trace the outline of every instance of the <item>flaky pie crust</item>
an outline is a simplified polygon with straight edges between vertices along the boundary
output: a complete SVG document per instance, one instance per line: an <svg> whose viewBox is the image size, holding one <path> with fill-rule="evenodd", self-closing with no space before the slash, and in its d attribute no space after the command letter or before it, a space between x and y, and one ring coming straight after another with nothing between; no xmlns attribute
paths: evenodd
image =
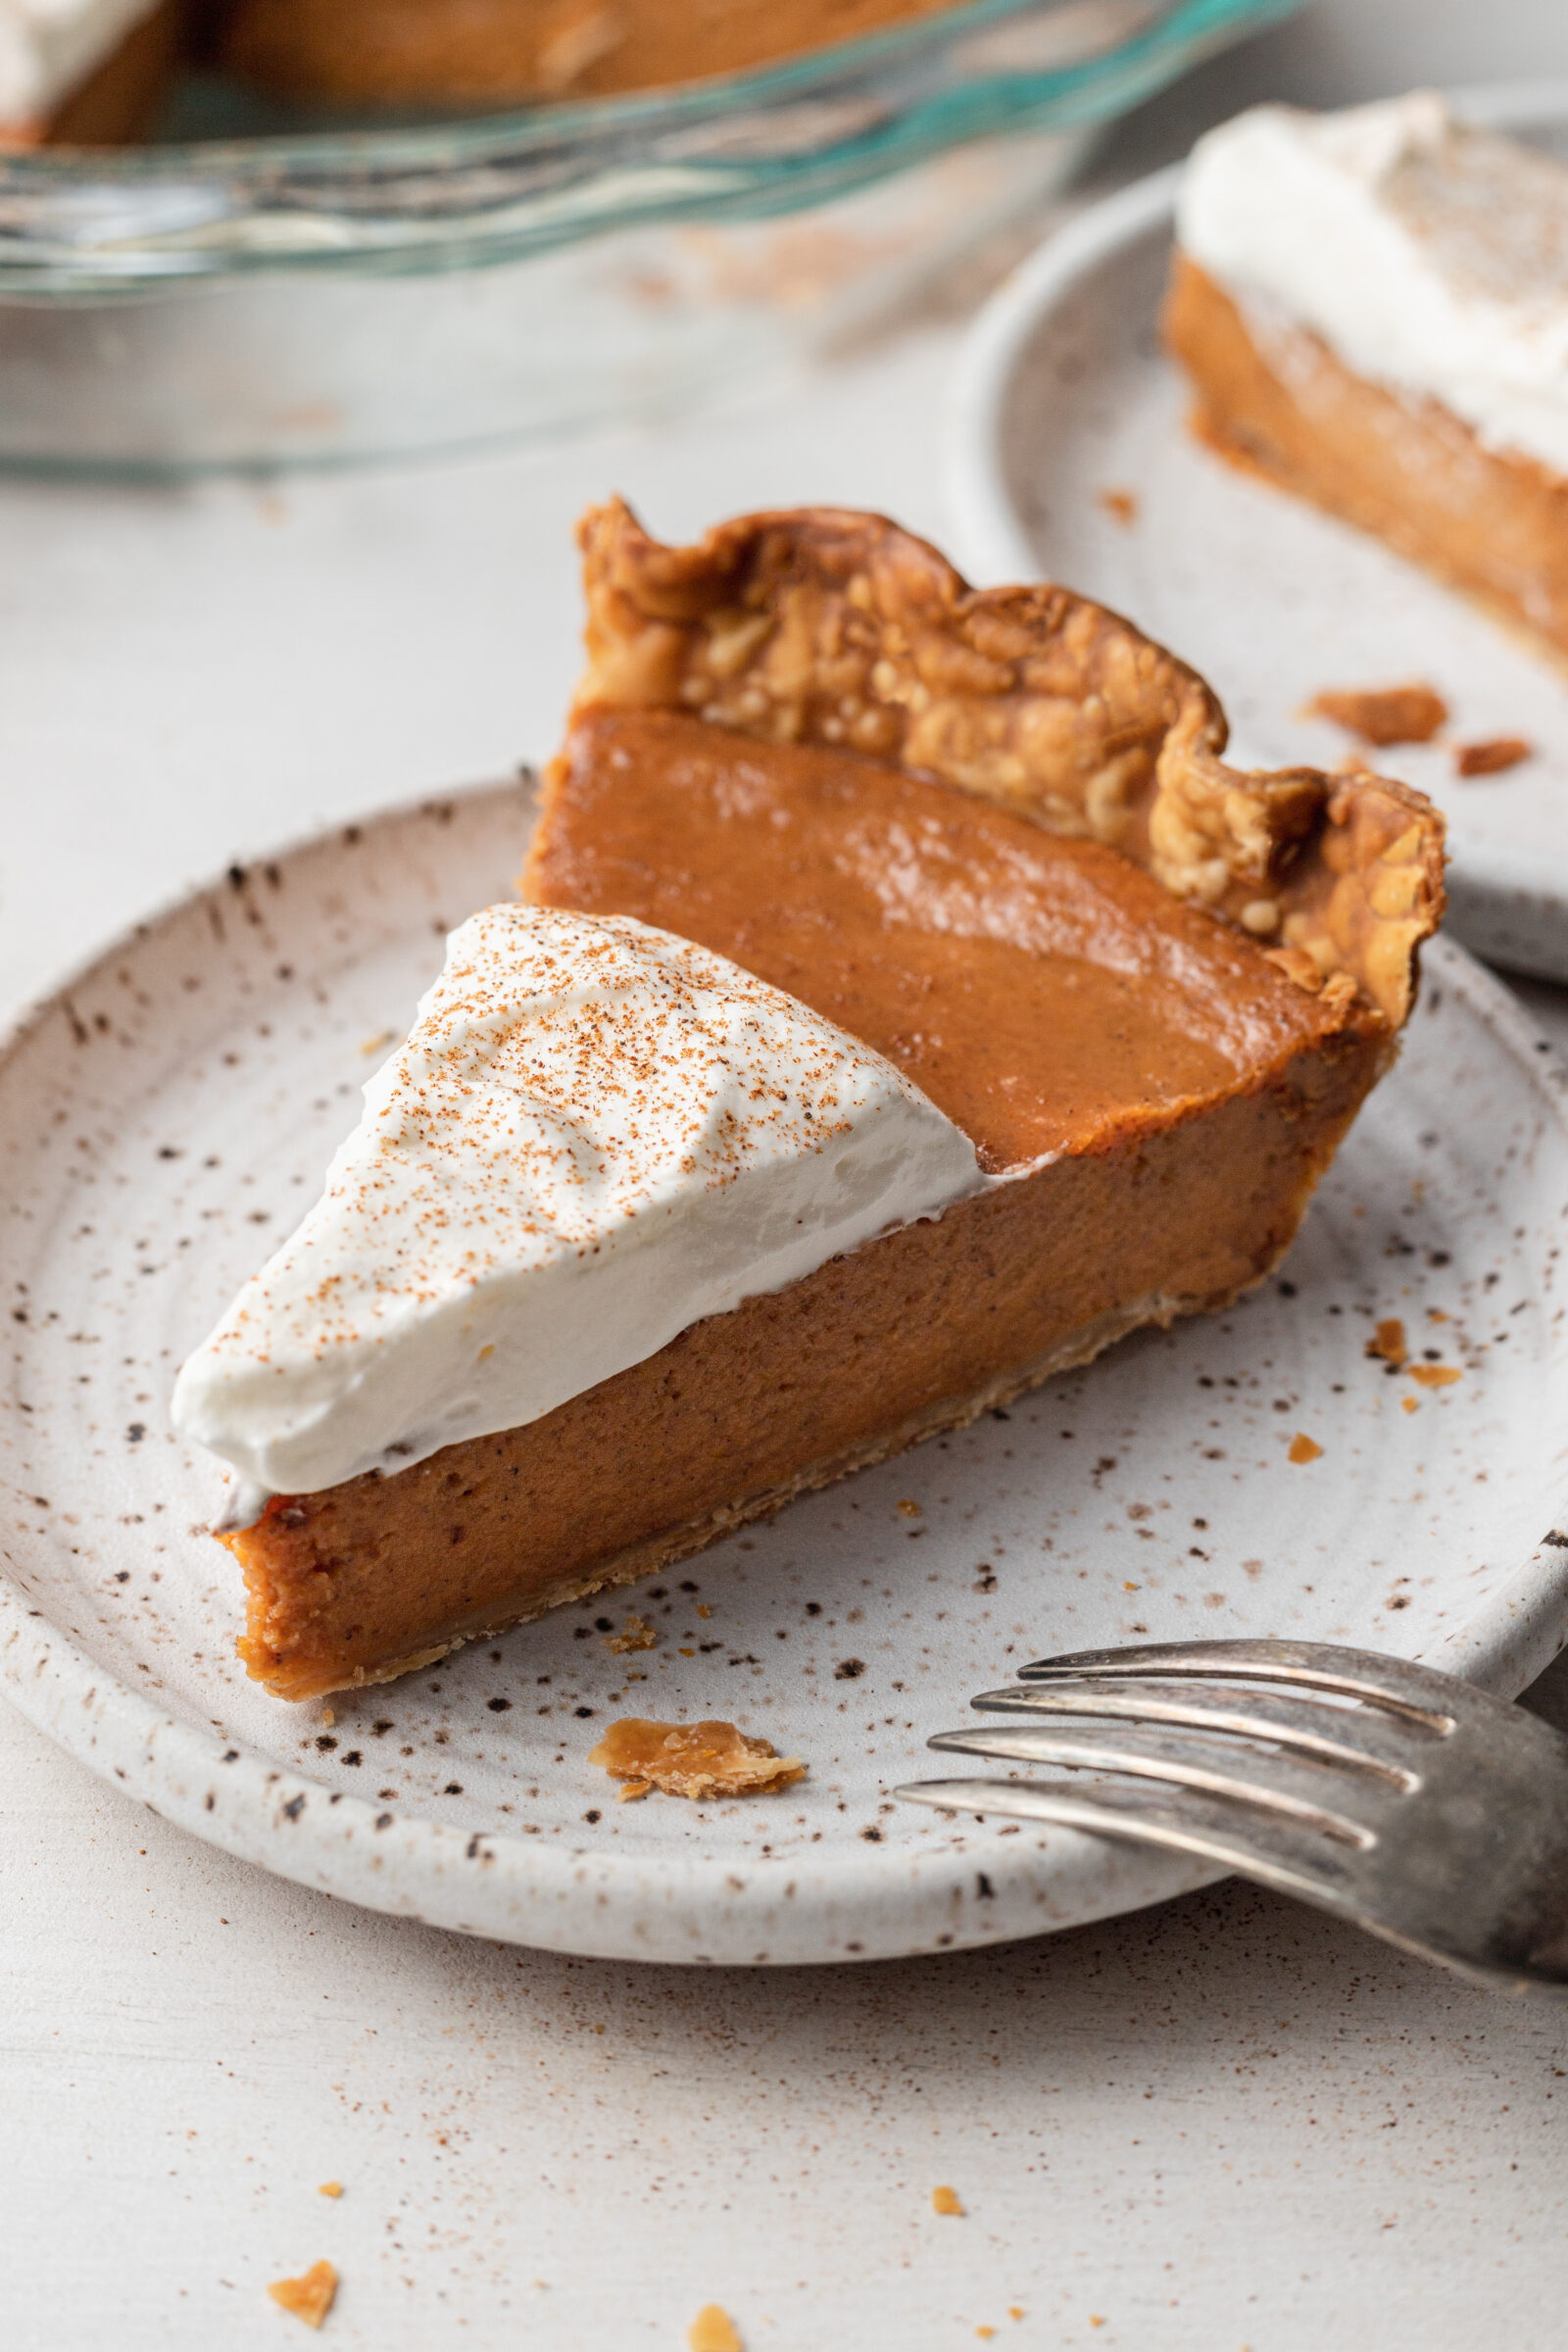
<svg viewBox="0 0 1568 2352"><path fill-rule="evenodd" d="M588 663L575 705L669 708L761 740L853 749L993 800L1061 835L1093 838L1125 854L1173 893L1238 923L1300 986L1349 1004L1360 998L1399 1028L1414 999L1418 948L1443 915L1443 819L1420 794L1372 772L1245 771L1224 763L1228 725L1216 697L1198 674L1118 615L1055 584L974 590L933 547L878 514L825 508L760 514L729 520L687 548L653 541L622 500L586 514L578 530L585 561Z"/></svg>

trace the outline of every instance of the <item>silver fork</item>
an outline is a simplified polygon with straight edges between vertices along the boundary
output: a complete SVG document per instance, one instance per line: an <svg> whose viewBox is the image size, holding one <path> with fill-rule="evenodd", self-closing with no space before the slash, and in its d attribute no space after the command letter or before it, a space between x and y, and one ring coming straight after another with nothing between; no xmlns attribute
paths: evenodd
<svg viewBox="0 0 1568 2352"><path fill-rule="evenodd" d="M962 1778L907 1784L894 1793L931 1806L1056 1823L1194 1853L1357 1924L1389 1941L1493 1985L1568 1991L1568 1740L1538 1717L1430 1668L1352 1648L1283 1641L1215 1641L1084 1651L1025 1666L1017 1684L974 1698L975 1709L1033 1720L935 1735L930 1747L1019 1764L1072 1767L1064 1779ZM1082 1770L1116 1776L1110 1786L1084 1785Z"/></svg>

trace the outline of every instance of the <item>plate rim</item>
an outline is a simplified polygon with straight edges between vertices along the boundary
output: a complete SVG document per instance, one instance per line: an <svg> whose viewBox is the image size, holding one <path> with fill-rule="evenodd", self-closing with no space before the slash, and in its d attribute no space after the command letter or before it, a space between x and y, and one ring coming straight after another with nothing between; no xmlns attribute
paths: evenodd
<svg viewBox="0 0 1568 2352"><path fill-rule="evenodd" d="M1157 1902L1224 1876L1207 1863L1057 1831L1006 1849L1018 1862L1000 1873L990 1838L900 1856L904 1877L867 1886L864 1853L824 1847L808 1900L792 1908L747 1863L747 1885L722 1916L704 1917L699 1950L682 1873L658 1888L658 1861L469 1828L387 1808L327 1786L176 1714L92 1656L62 1616L35 1605L19 1565L0 1559L0 1690L65 1751L170 1821L240 1859L342 1898L459 1932L589 1956L710 1964L806 1964L912 1955L940 1948L961 1949L1027 1936ZM1509 1571L1481 1609L1448 1628L1432 1657L1513 1695L1550 1661L1568 1635L1568 1553L1541 1547ZM1504 985L1455 943L1440 938L1428 945L1427 985L1451 987L1520 1071L1568 1158L1568 1067ZM231 887L230 870L133 924L0 1029L0 1088L40 1023L59 1016L74 990ZM527 788L524 778L419 796L359 820L307 833L252 866L318 855L351 834L403 832L457 803L472 813ZM995 1875L994 1897L979 1910L969 1903L954 1932L956 1895L980 1860ZM759 1951L760 1939L797 1948ZM1049 1847L1054 1867L1037 1867Z"/></svg>
<svg viewBox="0 0 1568 2352"><path fill-rule="evenodd" d="M1185 158L1097 199L1045 238L984 304L964 335L951 382L944 472L946 496L960 563L985 584L1031 577L1041 564L1009 493L1003 453L1003 419L1015 367L1052 313L1090 276L1127 248L1174 220L1176 195L1187 167ZM1533 906L1543 923L1568 926L1568 849L1489 840L1449 818L1447 839L1460 856L1453 877L1485 948L1511 968L1562 981L1568 968L1511 941L1520 906ZM1463 85L1443 92L1456 112L1484 128L1524 129L1550 122L1568 126L1568 75L1533 82L1515 81Z"/></svg>

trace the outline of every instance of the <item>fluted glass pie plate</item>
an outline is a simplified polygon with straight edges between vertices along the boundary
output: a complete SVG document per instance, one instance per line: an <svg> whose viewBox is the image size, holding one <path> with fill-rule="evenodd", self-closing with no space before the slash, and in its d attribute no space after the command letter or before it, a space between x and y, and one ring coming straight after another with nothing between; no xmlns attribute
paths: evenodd
<svg viewBox="0 0 1568 2352"><path fill-rule="evenodd" d="M664 90L442 122L0 157L0 465L128 473L333 462L484 441L657 409L872 329L1057 189L1100 125L1244 32L1291 14L1300 0L974 0L912 24L753 71Z"/></svg>
<svg viewBox="0 0 1568 2352"><path fill-rule="evenodd" d="M660 1578L562 1612L394 1684L299 1709L266 1697L235 1660L239 1573L206 1532L222 1481L169 1426L175 1366L313 1196L375 1060L404 1030L457 919L509 894L531 821L527 790L512 784L390 813L233 873L126 936L17 1027L0 1053L0 1278L9 1361L0 1394L0 1688L65 1749L172 1821L253 1862L333 1894L472 1934L575 1952L697 1963L822 1962L955 1948L1032 1935L1153 1901L1202 1880L1202 1866L1076 1835L896 1807L888 1790L928 1768L923 1741L1031 1656L1142 1636L1291 1634L1414 1654L1512 1694L1535 1678L1568 1631L1568 1361L1559 1254L1568 1223L1568 1077L1502 988L1457 949L1438 943L1398 1067L1371 1099L1281 1273L1228 1313L1132 1340L1003 1412L803 1501ZM780 1796L701 1806L660 1796L624 1806L586 1753L612 1718L730 1719L808 1762L808 1778ZM1415 1359L1461 1375L1429 1387L1365 1352L1376 1319L1402 1319ZM608 1641L635 1608L659 1631L655 1649L616 1654ZM1323 1451L1293 1464L1298 1433Z"/></svg>

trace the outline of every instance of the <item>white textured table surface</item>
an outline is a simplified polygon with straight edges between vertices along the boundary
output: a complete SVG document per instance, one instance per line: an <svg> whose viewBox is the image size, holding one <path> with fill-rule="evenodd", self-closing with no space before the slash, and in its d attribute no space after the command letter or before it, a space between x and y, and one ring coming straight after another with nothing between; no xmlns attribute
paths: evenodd
<svg viewBox="0 0 1568 2352"><path fill-rule="evenodd" d="M692 1975L530 1956L378 1919L243 1869L118 1799L0 1707L0 2343L22 2352L280 2345L295 2339L263 2285L326 2254L344 2277L329 2334L344 2345L676 2349L701 2304L726 2304L752 2352L932 2352L976 2341L1145 2352L1462 2352L1560 2344L1568 2225L1568 2013L1475 1993L1277 1900L1235 1886L1054 1940L950 1960L832 1972ZM0 486L0 1003L9 1004L188 881L294 832L547 750L573 667L577 606L568 526L584 499L620 486L669 534L745 505L808 498L880 504L941 537L940 422L952 331L935 327L852 368L681 432L601 438L550 453L255 490L221 483L180 493ZM1111 169L1160 160L1199 124L1262 90L1328 100L1406 81L1568 69L1562 0L1483 11L1413 0L1337 0L1164 100L1115 140ZM967 2218L932 2214L935 2182L956 2186ZM1527 992L1561 1040L1568 1014L1548 991Z"/></svg>

